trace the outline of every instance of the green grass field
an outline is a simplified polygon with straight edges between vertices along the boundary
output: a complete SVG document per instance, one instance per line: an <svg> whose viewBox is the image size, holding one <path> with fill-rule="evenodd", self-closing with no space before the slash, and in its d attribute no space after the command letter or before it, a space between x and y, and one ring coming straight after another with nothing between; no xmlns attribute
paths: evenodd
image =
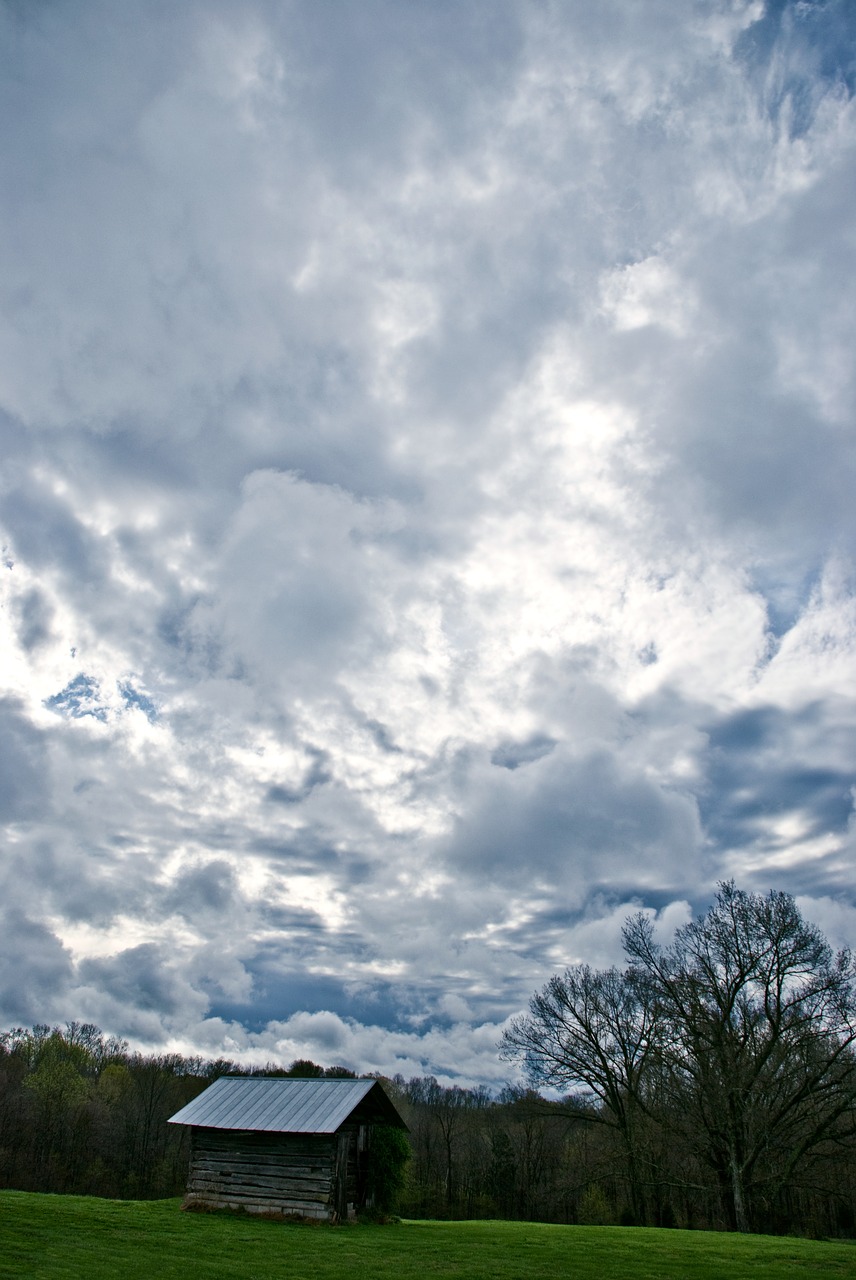
<svg viewBox="0 0 856 1280"><path fill-rule="evenodd" d="M856 1277L856 1244L631 1228L571 1227L501 1222L406 1222L389 1226L350 1225L338 1228L284 1224L225 1215L182 1214L179 1201L123 1202L80 1197L0 1192L0 1276L37 1280L70 1277L92 1280L215 1280L237 1277L241 1280L424 1280L433 1277L469 1277L502 1280L569 1278L576 1280L783 1280L798 1277Z"/></svg>

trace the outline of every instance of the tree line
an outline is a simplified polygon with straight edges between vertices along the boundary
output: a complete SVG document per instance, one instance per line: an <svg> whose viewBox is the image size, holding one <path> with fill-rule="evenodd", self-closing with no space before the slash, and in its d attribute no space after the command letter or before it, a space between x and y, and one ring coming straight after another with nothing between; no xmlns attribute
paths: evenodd
<svg viewBox="0 0 856 1280"><path fill-rule="evenodd" d="M69 1021L63 1029L43 1024L0 1032L0 1187L24 1190L87 1194L116 1198L156 1198L182 1194L188 1175L189 1143L187 1127L168 1125L167 1120L221 1075L259 1075L356 1077L345 1067L325 1068L307 1060L296 1060L287 1068L273 1062L251 1069L226 1059L209 1060L175 1053L147 1055L130 1051L126 1042L105 1034L96 1025Z"/></svg>
<svg viewBox="0 0 856 1280"><path fill-rule="evenodd" d="M410 1129L411 1158L397 1208L406 1217L492 1217L572 1223L619 1223L818 1234L856 1234L856 1000L850 954L834 955L819 930L805 921L786 894L750 895L723 884L712 909L661 945L644 914L627 921L624 938L628 961L625 970L573 966L533 996L528 1014L511 1023L501 1045L502 1056L523 1065L530 1087L509 1086L499 1092L442 1085L432 1077L382 1079ZM165 1121L221 1074L355 1077L347 1068L298 1061L249 1069L231 1061L137 1053L91 1024L69 1023L64 1028L39 1026L0 1032L0 1186L142 1199L182 1194L189 1158L187 1129Z"/></svg>
<svg viewBox="0 0 856 1280"><path fill-rule="evenodd" d="M221 1075L278 1075L304 1077L355 1078L353 1071L341 1066L323 1067L308 1060L251 1068L223 1059L212 1061L176 1054L142 1055L92 1025L71 1022L63 1028L40 1025L0 1032L0 1187L124 1198L155 1198L183 1194L189 1159L189 1131L166 1120ZM434 1077L380 1079L409 1127L410 1158L396 1208L403 1216L451 1218L498 1217L566 1222L606 1220L621 1209L610 1157L575 1120L575 1107L546 1100L532 1089L509 1087L494 1095L488 1089L441 1085Z"/></svg>

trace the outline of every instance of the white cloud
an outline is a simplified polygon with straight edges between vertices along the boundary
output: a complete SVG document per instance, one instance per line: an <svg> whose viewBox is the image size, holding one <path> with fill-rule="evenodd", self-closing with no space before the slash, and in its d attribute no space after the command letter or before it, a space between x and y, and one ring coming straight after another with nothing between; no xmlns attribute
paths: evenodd
<svg viewBox="0 0 856 1280"><path fill-rule="evenodd" d="M517 4L309 6L114 7L88 0L74 10L2 11L7 93L0 202L0 428L3 432L0 783L3 900L16 953L0 956L0 1021L81 1016L144 1042L241 1055L344 1056L351 1066L498 1082L497 1028L558 965L617 962L621 921L635 907L655 912L665 933L708 901L719 876L798 891L841 938L850 926L854 660L851 225L854 106L834 5L802 24L794 8L715 0L679 12L666 0L569 8Z"/></svg>
<svg viewBox="0 0 856 1280"><path fill-rule="evenodd" d="M603 312L611 318L617 330L631 330L652 324L659 325L676 336L682 336L687 330L693 303L692 295L677 273L668 263L658 256L651 256L637 263L610 271L605 275L601 287Z"/></svg>

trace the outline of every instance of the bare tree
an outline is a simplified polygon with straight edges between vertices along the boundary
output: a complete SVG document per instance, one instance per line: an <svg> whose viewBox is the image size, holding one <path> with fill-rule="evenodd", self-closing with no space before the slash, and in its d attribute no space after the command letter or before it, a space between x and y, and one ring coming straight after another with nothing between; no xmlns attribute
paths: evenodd
<svg viewBox="0 0 856 1280"><path fill-rule="evenodd" d="M593 1118L617 1130L624 1145L633 1212L643 1208L647 1145L653 1132L671 1137L674 1153L672 1178L701 1192L711 1175L731 1226L741 1232L773 1223L785 1197L839 1143L851 1151L856 1129L856 971L848 951L834 955L822 932L804 920L793 898L785 893L749 894L723 882L710 911L677 931L670 946L657 943L650 917L640 912L625 923L624 944L631 965L624 973L578 965L551 979L531 1000L529 1015L515 1020L503 1036L501 1055L521 1061L531 1082L587 1090Z"/></svg>
<svg viewBox="0 0 856 1280"><path fill-rule="evenodd" d="M639 1170L638 1123L645 1109L644 1089L648 1064L656 1044L657 1030L651 1007L644 997L648 988L616 970L597 971L579 964L552 978L530 1001L530 1015L515 1019L504 1033L500 1048L502 1058L521 1061L531 1082L560 1088L583 1089L598 1105L590 1110L590 1119L614 1127L621 1136L627 1166L633 1217L642 1213L642 1181Z"/></svg>
<svg viewBox="0 0 856 1280"><path fill-rule="evenodd" d="M853 964L848 951L834 955L820 930L804 920L793 898L785 893L749 894L723 882L710 912L678 930L670 947L656 944L650 919L640 913L626 923L624 940L636 985L648 989L647 1003L659 1025L658 1056L667 1087L667 1123L682 1132L717 1176L733 1227L744 1232L759 1224L774 1198L830 1137L847 1138L854 1134L856 1007Z"/></svg>

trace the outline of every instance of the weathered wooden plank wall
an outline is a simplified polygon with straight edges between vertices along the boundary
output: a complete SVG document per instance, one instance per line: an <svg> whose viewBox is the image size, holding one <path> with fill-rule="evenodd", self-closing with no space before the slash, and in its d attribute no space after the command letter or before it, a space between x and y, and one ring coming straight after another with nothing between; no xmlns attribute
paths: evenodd
<svg viewBox="0 0 856 1280"><path fill-rule="evenodd" d="M185 1204L201 1203L213 1208L241 1208L250 1211L326 1219L335 1216L342 1216L345 1199L344 1179L337 1177L340 1138L335 1135L292 1135L240 1132L193 1128L190 1173Z"/></svg>

